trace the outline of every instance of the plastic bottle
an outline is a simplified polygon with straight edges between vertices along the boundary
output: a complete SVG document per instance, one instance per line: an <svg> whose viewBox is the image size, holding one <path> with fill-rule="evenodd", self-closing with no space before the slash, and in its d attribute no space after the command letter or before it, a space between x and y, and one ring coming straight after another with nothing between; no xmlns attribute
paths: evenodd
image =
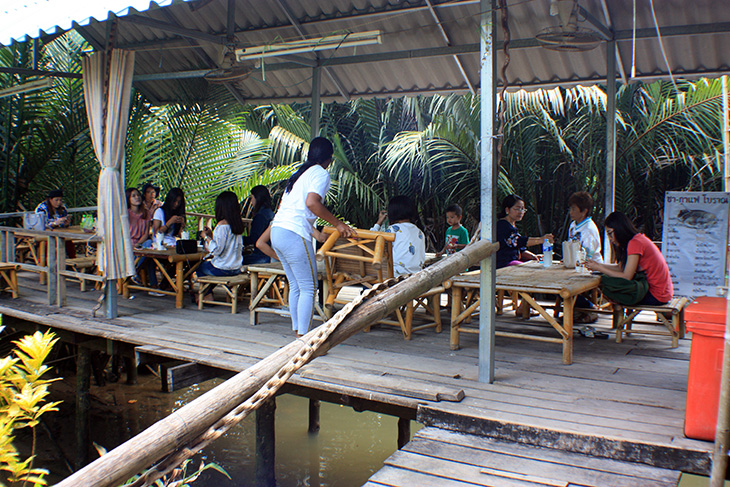
<svg viewBox="0 0 730 487"><path fill-rule="evenodd" d="M542 246L543 256L542 262L544 267L550 267L552 264L552 257L553 247L549 240L545 239Z"/></svg>

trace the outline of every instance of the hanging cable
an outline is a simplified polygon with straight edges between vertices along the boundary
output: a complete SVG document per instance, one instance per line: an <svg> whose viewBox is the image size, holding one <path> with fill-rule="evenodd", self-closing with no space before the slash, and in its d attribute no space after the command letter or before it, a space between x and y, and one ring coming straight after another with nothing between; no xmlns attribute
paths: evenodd
<svg viewBox="0 0 730 487"><path fill-rule="evenodd" d="M659 44L663 59L667 68L670 79L674 87L676 93L680 92L678 88L675 80L670 66L668 60L661 35L660 30L656 16L655 11L653 0L650 0L650 6Z"/></svg>
<svg viewBox="0 0 730 487"><path fill-rule="evenodd" d="M508 85L507 74L506 74L510 61L509 47L511 39L511 33L509 27L509 13L507 5L507 0L498 0L498 7L501 13L501 22L504 35L503 45L504 61L501 70L501 76L503 85L498 102L499 103L498 116L498 129L496 135L497 140L496 149L496 167L498 172L501 165L503 142L504 137L503 132L505 124L504 116L506 111L506 103L505 98Z"/></svg>

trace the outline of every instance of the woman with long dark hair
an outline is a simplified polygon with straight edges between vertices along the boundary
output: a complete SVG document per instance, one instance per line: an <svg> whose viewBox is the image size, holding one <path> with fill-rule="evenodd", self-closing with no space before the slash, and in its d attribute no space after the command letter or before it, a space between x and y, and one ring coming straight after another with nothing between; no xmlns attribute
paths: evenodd
<svg viewBox="0 0 730 487"><path fill-rule="evenodd" d="M172 188L168 193L162 206L155 211L152 219L153 231L153 236L160 232L164 233L164 243L171 246L175 244L175 237L178 237L185 223L185 198L182 189L178 188Z"/></svg>
<svg viewBox="0 0 730 487"><path fill-rule="evenodd" d="M531 260L538 259L533 253L528 251L527 247L543 244L546 239L553 244L554 239L553 235L549 233L540 237L526 237L521 235L516 227L516 223L521 221L527 210L523 199L515 194L506 196L501 204L502 216L497 222L496 229L496 236L500 246L496 256L496 267L500 268L512 265L516 265Z"/></svg>
<svg viewBox="0 0 730 487"><path fill-rule="evenodd" d="M307 159L289 180L279 208L273 220L270 232L271 240L271 248L260 238L256 245L270 256L277 257L281 262L289 283L289 308L291 315L293 329L299 337L304 335L310 328L313 311L317 279L315 253L312 238L316 237L320 241L326 240L325 236L313 227L317 217L321 218L335 227L343 237L349 237L355 234L354 230L334 216L324 205L324 198L330 186L330 177L327 169L332 161L334 150L332 143L325 138L317 137L311 141Z"/></svg>
<svg viewBox="0 0 730 487"><path fill-rule="evenodd" d="M243 265L266 263L270 263L270 257L265 254L259 249L255 247L257 241L269 226L274 217L274 212L272 206L272 200L268 189L262 185L257 185L251 189L250 201L253 207L253 217L250 230L249 235L244 237L244 246L254 246L253 252L243 256Z"/></svg>
<svg viewBox="0 0 730 487"><path fill-rule="evenodd" d="M644 272L648 283L648 292L637 302L622 302L621 304L629 305L638 304L652 306L665 304L673 298L673 286L666 261L656 245L647 237L638 231L626 215L620 212L612 212L605 220L605 228L617 258L618 264L603 264L590 260L585 264L591 271L599 271L608 276L625 280L626 284L635 279L636 274L640 271Z"/></svg>
<svg viewBox="0 0 730 487"><path fill-rule="evenodd" d="M223 276L231 276L240 274L242 262L243 236L244 224L241 217L241 209L236 194L230 191L223 191L217 198L215 204L215 215L217 222L214 231L207 227L203 229L203 236L206 250L212 258L203 262L196 271L198 275ZM214 285L210 285L205 291L204 301L212 300L212 292Z"/></svg>

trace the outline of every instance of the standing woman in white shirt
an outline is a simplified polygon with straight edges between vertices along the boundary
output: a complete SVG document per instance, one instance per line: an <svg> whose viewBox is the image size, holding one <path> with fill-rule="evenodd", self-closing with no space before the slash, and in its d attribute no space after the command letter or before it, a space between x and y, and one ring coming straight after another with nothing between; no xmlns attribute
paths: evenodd
<svg viewBox="0 0 730 487"><path fill-rule="evenodd" d="M212 258L201 263L197 271L198 276L204 275L217 276L231 276L240 274L242 262L243 236L244 224L241 217L241 211L237 196L232 191L223 191L217 198L215 204L215 216L217 223L213 231L207 227L203 229L205 247ZM212 301L212 291L214 285L208 287L205 294L204 301Z"/></svg>
<svg viewBox="0 0 730 487"><path fill-rule="evenodd" d="M324 205L324 198L330 186L330 177L327 169L332 161L333 151L333 144L325 138L317 137L311 141L307 159L290 178L271 227L271 246L281 262L289 283L289 309L291 314L292 326L298 337L308 332L311 323L317 286L315 252L312 240L313 236L320 241L326 240L325 236L313 227L317 217L321 218L335 227L343 237L349 237L355 234L354 230L334 216ZM268 251L261 245L261 251Z"/></svg>

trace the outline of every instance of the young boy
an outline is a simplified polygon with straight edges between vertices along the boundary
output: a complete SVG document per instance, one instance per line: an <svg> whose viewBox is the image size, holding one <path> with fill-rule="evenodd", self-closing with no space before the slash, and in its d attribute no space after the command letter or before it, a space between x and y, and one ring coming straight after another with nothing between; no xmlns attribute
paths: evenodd
<svg viewBox="0 0 730 487"><path fill-rule="evenodd" d="M586 258L601 263L603 262L601 254L601 240L599 231L596 225L592 220L591 215L593 207L593 199L589 193L581 191L571 195L568 201L569 205L569 216L573 220L569 228L568 238L572 240L575 239L581 241L581 246L586 252Z"/></svg>
<svg viewBox="0 0 730 487"><path fill-rule="evenodd" d="M603 262L601 254L601 240L599 231L596 225L592 220L591 215L593 207L593 199L589 193L581 191L573 194L569 197L569 215L572 220L569 229L568 238L579 240L586 253L586 259ZM577 311L574 315L574 323L578 324L583 323L592 323L596 321L598 317L595 312L587 311ZM593 309L594 305L587 299L583 295L578 295L575 304L576 308Z"/></svg>
<svg viewBox="0 0 730 487"><path fill-rule="evenodd" d="M387 211L381 211L376 223L370 230L375 231L382 231L396 234L392 247L394 268L394 272L396 276L415 273L419 271L424 267L425 259L425 238L423 233L412 221L415 216L415 209L409 197L403 195L392 198L389 202ZM387 216L390 220L390 226L384 229L383 224Z"/></svg>
<svg viewBox="0 0 730 487"><path fill-rule="evenodd" d="M446 231L445 242L445 246L441 251L437 253L438 257L445 253L449 255L464 248L469 242L469 237L467 229L461 225L462 213L461 207L455 203L446 208L446 221L449 226Z"/></svg>

